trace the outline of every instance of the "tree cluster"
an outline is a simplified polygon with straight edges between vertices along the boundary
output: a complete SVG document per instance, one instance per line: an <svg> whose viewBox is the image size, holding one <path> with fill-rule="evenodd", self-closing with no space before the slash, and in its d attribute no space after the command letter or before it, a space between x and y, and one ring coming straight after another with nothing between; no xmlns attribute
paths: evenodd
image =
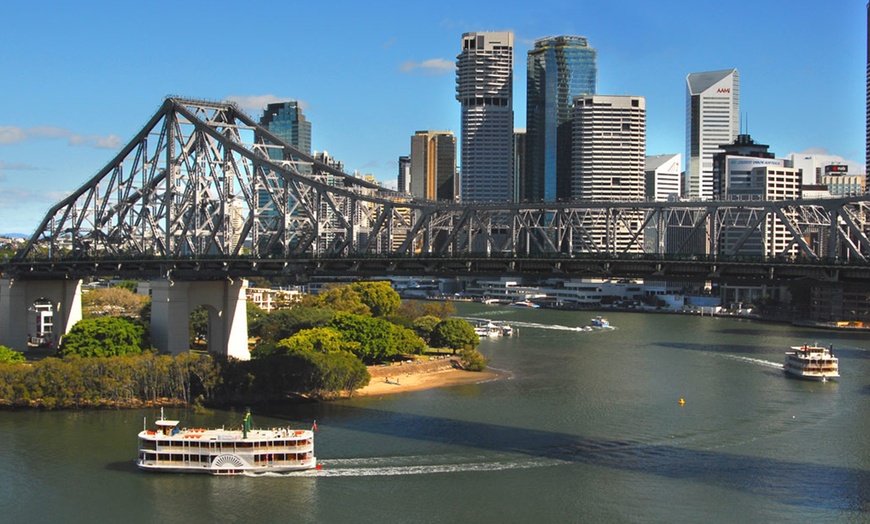
<svg viewBox="0 0 870 524"><path fill-rule="evenodd" d="M109 316L130 318L142 320L146 305L150 305L149 297L136 294L134 288L130 290L130 285L119 285L113 287L89 291L82 295L82 312L85 319Z"/></svg>
<svg viewBox="0 0 870 524"><path fill-rule="evenodd" d="M189 403L198 398L210 401L217 391L221 375L218 363L211 356L186 353L173 357L148 352L140 355L105 358L85 358L74 356L62 358L47 358L27 365L6 363L0 364L0 404L7 406L34 406L49 409L136 405L140 403L162 401L180 403Z"/></svg>
<svg viewBox="0 0 870 524"><path fill-rule="evenodd" d="M148 332L142 324L128 319L117 317L101 317L79 320L63 338L60 350L60 356L107 357L142 353L143 349L150 348Z"/></svg>

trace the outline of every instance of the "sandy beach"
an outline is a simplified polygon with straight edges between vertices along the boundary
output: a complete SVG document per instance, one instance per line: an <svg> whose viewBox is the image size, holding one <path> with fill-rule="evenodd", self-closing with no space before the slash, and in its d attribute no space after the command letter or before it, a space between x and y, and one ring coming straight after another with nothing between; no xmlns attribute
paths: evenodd
<svg viewBox="0 0 870 524"><path fill-rule="evenodd" d="M376 396L422 390L426 389L484 382L495 379L501 376L498 372L486 370L481 372L467 371L459 369L448 369L433 371L416 370L408 368L395 368L395 373L387 376L373 376L369 385L356 391L353 396Z"/></svg>

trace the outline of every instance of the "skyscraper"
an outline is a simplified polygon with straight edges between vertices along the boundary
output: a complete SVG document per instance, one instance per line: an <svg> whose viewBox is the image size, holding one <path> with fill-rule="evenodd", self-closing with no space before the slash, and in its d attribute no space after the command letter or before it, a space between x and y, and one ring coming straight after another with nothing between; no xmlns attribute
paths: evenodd
<svg viewBox="0 0 870 524"><path fill-rule="evenodd" d="M283 140L292 145L303 153L311 155L311 123L307 121L297 101L291 100L283 102L268 104L260 120L260 124ZM270 149L269 154L270 158L277 159L283 159L283 154L275 149Z"/></svg>
<svg viewBox="0 0 870 524"><path fill-rule="evenodd" d="M575 36L546 37L535 41L534 48L528 52L527 83L527 151L523 200L552 202L570 197L571 155L570 124L573 99L579 95L596 95L597 78L596 50L588 46L586 38Z"/></svg>
<svg viewBox="0 0 870 524"><path fill-rule="evenodd" d="M589 95L576 98L574 103L573 136L573 161L572 198L596 200L645 200L645 171L646 123L645 98L640 96Z"/></svg>
<svg viewBox="0 0 870 524"><path fill-rule="evenodd" d="M865 142L865 172L870 172L870 2L867 3L867 24L866 28L867 34L867 52L866 59L867 63L866 68L866 119Z"/></svg>
<svg viewBox="0 0 870 524"><path fill-rule="evenodd" d="M398 162L397 191L404 194L410 193L410 156L400 156Z"/></svg>
<svg viewBox="0 0 870 524"><path fill-rule="evenodd" d="M457 90L456 99L461 103L461 200L466 202L479 201L509 201L513 199L511 179L513 175L513 113L512 100L513 32L476 32L462 34L462 51L457 57Z"/></svg>
<svg viewBox="0 0 870 524"><path fill-rule="evenodd" d="M713 199L713 156L720 151L718 146L732 143L737 137L739 130L739 75L737 69L715 71L689 74L686 79L687 95L686 167L683 188L684 196L704 200Z"/></svg>
<svg viewBox="0 0 870 524"><path fill-rule="evenodd" d="M646 123L645 98L638 96L619 96L587 95L575 98L573 108L573 143L572 198L577 199L617 201L640 201L645 199L645 175ZM610 224L606 216L591 214L584 218L584 226L593 240L613 253L621 253L626 251L639 252L642 248L642 242L630 228L625 227L625 223L640 224L643 220L643 211L629 211L622 216L623 224Z"/></svg>
<svg viewBox="0 0 870 524"><path fill-rule="evenodd" d="M294 100L268 104L260 119L260 125L266 128L273 134L305 154L311 154L311 123L307 121L298 102ZM285 187L283 178L267 169L263 183L271 189L260 188L256 190L258 220L264 223L263 228L267 230L279 230L282 222L287 223L303 218L306 213L297 207L277 199L273 196L283 192L279 189ZM280 147L272 147L267 150L269 158L279 161L298 161L293 165L300 173L311 174L311 165L285 153ZM264 245L268 245L269 239L267 235L262 235L258 238ZM285 216L285 209L295 209L289 216Z"/></svg>
<svg viewBox="0 0 870 524"><path fill-rule="evenodd" d="M456 170L456 141L452 132L446 131L417 131L411 138L410 173L410 193L416 197L434 200L455 200L454 185Z"/></svg>

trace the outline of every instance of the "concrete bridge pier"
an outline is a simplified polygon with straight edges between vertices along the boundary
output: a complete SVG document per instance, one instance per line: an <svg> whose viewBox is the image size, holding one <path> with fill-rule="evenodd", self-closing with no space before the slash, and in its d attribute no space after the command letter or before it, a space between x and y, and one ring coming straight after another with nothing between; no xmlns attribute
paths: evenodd
<svg viewBox="0 0 870 524"><path fill-rule="evenodd" d="M247 281L243 279L216 281L174 281L169 279L151 281L151 293L152 305L150 330L152 343L157 349L175 355L188 351L190 346L189 331L189 316L196 307L204 304L209 314L208 345L210 352L223 354L236 359L247 360L251 357L248 347L246 298Z"/></svg>
<svg viewBox="0 0 870 524"><path fill-rule="evenodd" d="M36 335L37 318L38 313L35 308L36 302L49 302L52 307L52 329L49 338L54 348L58 347L61 337L65 334L82 318L81 299L81 280L38 280L0 279L0 344L18 351L27 350L28 335Z"/></svg>

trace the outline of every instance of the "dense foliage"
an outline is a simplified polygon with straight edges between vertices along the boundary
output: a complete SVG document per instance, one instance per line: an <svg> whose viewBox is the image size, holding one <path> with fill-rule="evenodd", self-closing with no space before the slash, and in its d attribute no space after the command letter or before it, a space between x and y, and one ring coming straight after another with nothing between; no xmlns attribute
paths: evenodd
<svg viewBox="0 0 870 524"><path fill-rule="evenodd" d="M140 402L169 402L188 403L200 398L208 401L216 393L220 377L220 367L210 356L185 353L175 357L159 356L149 352L141 355L104 358L83 358L79 357L49 358L28 365L0 364L0 404L11 406L36 406L49 409L128 405L135 405Z"/></svg>
<svg viewBox="0 0 870 524"><path fill-rule="evenodd" d="M371 310L362 300L359 294L352 286L343 284L331 284L326 286L316 295L307 295L302 298L301 304L305 306L320 308L325 308L337 312L345 312L360 315L371 315Z"/></svg>
<svg viewBox="0 0 870 524"><path fill-rule="evenodd" d="M365 366L357 357L346 351L336 351L328 353L322 353L314 351L285 351L278 348L274 348L260 357L249 361L229 361L225 363L222 379L222 400L231 403L248 402L280 401L296 394L301 394L315 398L334 398L346 392L350 393L368 384L370 376Z"/></svg>
<svg viewBox="0 0 870 524"><path fill-rule="evenodd" d="M463 368L469 371L483 371L486 367L488 360L476 349L467 348L460 351L460 358Z"/></svg>
<svg viewBox="0 0 870 524"><path fill-rule="evenodd" d="M420 317L429 315L437 317L441 319L449 318L455 314L455 307L451 302L447 301L440 302L411 300L406 300L401 303L400 307L396 310L396 315L412 320L412 321Z"/></svg>
<svg viewBox="0 0 870 524"><path fill-rule="evenodd" d="M13 350L5 346L0 345L0 363L16 363L26 361L23 353Z"/></svg>
<svg viewBox="0 0 870 524"><path fill-rule="evenodd" d="M84 319L76 323L70 331L63 338L59 355L66 356L74 355L84 357L107 357L141 353L143 349L149 347L147 332L142 324L124 318L114 317L99 317L101 318Z"/></svg>
<svg viewBox="0 0 870 524"><path fill-rule="evenodd" d="M108 288L92 290L82 294L82 313L84 318L94 318L108 316L124 317L141 319L145 304L150 302L148 297L136 294L127 287L116 286Z"/></svg>
<svg viewBox="0 0 870 524"><path fill-rule="evenodd" d="M430 340L432 332L437 324L441 321L441 318L433 315L425 315L415 319L412 323L412 326L415 332L423 339L428 342Z"/></svg>
<svg viewBox="0 0 870 524"><path fill-rule="evenodd" d="M438 323L433 330L431 336L431 342L434 347L444 347L452 349L454 354L460 349L476 349L480 341L471 324L465 320L457 318L448 318Z"/></svg>
<svg viewBox="0 0 870 524"><path fill-rule="evenodd" d="M399 295L387 281L379 281L375 282L359 282L350 285L350 288L358 294L361 302L368 307L372 315L379 317L386 317L392 314L398 309L401 304L401 299Z"/></svg>
<svg viewBox="0 0 870 524"><path fill-rule="evenodd" d="M258 337L265 343L275 343L281 340L292 336L300 330L326 326L334 315L333 310L317 307L308 306L300 304L289 309L277 310L265 315L253 325L249 325L249 334Z"/></svg>
<svg viewBox="0 0 870 524"><path fill-rule="evenodd" d="M192 347L194 343L200 340L206 340L208 335L209 319L209 311L207 307L203 305L200 305L193 309L190 314L188 319L190 343Z"/></svg>
<svg viewBox="0 0 870 524"><path fill-rule="evenodd" d="M344 340L355 343L355 347L351 349L363 362L368 363L382 362L396 355L407 353L422 353L425 349L425 343L412 331L379 318L356 315L349 313L337 313L329 325L341 333Z"/></svg>

